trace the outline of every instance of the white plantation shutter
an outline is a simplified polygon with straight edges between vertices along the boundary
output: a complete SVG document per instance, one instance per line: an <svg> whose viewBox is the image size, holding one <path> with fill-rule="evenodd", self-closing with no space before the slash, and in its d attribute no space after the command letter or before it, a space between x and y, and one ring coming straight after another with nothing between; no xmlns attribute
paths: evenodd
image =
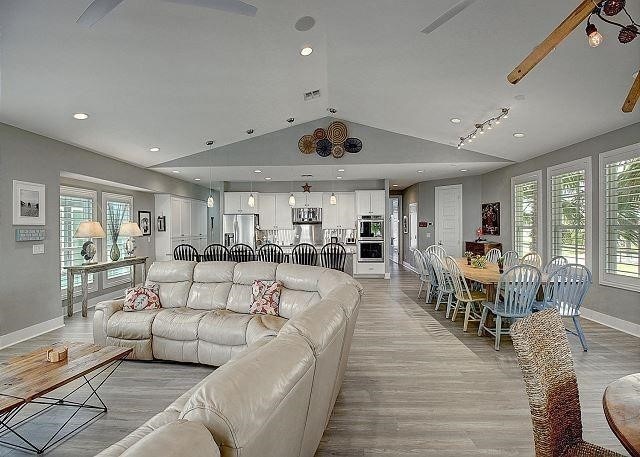
<svg viewBox="0 0 640 457"><path fill-rule="evenodd" d="M133 198L129 196L106 193L103 193L103 205L104 219L103 224L106 234L106 244L105 259L109 260L110 251L113 245L112 235L113 231L109 222L113 213L122 214L122 222L127 222L132 221L133 205ZM122 267L109 270L106 273L105 288L128 282L132 273L132 267ZM128 237L120 236L117 242L120 252L120 259L124 258L125 254L125 244Z"/></svg>
<svg viewBox="0 0 640 457"><path fill-rule="evenodd" d="M82 264L84 260L81 254L82 246L88 239L74 238L75 232L82 221L95 220L95 204L97 196L95 191L61 186L60 192L60 281L62 294L66 298L67 280L67 274L63 267ZM89 291L95 291L97 285L93 274L88 274ZM79 275L75 275L74 280L75 293L79 295L81 279Z"/></svg>
<svg viewBox="0 0 640 457"><path fill-rule="evenodd" d="M550 228L549 245L550 257L557 256L565 256L570 263L589 265L590 255L588 251L590 247L590 173L589 158L572 163L549 169L549 224Z"/></svg>
<svg viewBox="0 0 640 457"><path fill-rule="evenodd" d="M601 268L601 274L605 275L605 280L617 282L621 285L626 285L635 290L640 290L640 148L637 147L624 155L616 154L605 156L601 163L601 200L603 215L603 222L600 227L603 256Z"/></svg>
<svg viewBox="0 0 640 457"><path fill-rule="evenodd" d="M520 256L529 252L537 252L538 226L538 200L539 184L537 179L530 180L513 184L513 217L514 235L513 248Z"/></svg>

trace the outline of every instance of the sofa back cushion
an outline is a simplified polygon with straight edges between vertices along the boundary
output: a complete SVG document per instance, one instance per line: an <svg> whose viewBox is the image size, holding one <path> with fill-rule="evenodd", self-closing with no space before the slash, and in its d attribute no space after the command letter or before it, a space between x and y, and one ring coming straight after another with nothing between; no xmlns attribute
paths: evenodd
<svg viewBox="0 0 640 457"><path fill-rule="evenodd" d="M164 261L154 262L149 270L146 285L158 284L159 288L160 303L163 308L184 307L186 305L193 278L194 267L196 266L196 262L186 261L174 261Z"/></svg>
<svg viewBox="0 0 640 457"><path fill-rule="evenodd" d="M237 263L234 268L233 283L227 299L226 308L235 312L248 314L252 301L252 288L253 282L257 280L264 281L274 281L276 276L276 269L279 264L273 263L253 261L249 262Z"/></svg>
<svg viewBox="0 0 640 457"><path fill-rule="evenodd" d="M183 408L180 418L201 423L208 428L222 452L222 456L247 457L277 456L282 457L299 457L305 425L314 371L314 356L306 341L299 335L291 334L276 338L237 359L231 361L214 371L189 399Z"/></svg>
<svg viewBox="0 0 640 457"><path fill-rule="evenodd" d="M193 277L193 283L190 290L187 303L187 307L206 310L219 309L225 309L233 281L234 270L236 263L224 261L216 261L212 262L204 262L198 263L195 267Z"/></svg>

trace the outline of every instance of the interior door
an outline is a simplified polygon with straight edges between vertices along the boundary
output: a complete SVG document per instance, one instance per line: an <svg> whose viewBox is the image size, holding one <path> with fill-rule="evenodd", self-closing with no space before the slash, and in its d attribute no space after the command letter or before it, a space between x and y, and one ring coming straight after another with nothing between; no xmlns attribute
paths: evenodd
<svg viewBox="0 0 640 457"><path fill-rule="evenodd" d="M410 249L418 249L418 241L417 234L418 228L417 207L417 203L409 203L409 229Z"/></svg>
<svg viewBox="0 0 640 457"><path fill-rule="evenodd" d="M463 221L462 208L462 185L453 185L451 186L435 187L435 240L436 244L442 245L449 256L460 257L462 254L462 225Z"/></svg>

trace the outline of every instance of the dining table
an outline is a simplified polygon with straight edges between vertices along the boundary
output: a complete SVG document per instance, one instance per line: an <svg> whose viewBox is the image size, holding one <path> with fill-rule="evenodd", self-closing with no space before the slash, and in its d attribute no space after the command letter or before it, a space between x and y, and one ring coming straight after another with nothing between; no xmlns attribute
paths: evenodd
<svg viewBox="0 0 640 457"><path fill-rule="evenodd" d="M632 457L640 457L640 373L636 373L625 376L610 383L606 388L603 395L603 407L606 419L611 429L624 447L629 452Z"/></svg>

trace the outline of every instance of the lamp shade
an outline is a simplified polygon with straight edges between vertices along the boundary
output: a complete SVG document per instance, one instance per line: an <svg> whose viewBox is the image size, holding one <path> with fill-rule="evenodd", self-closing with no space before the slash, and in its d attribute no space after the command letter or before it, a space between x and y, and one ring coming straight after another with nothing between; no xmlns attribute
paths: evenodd
<svg viewBox="0 0 640 457"><path fill-rule="evenodd" d="M133 222L126 222L121 225L119 233L120 235L132 237L137 237L144 236L140 228L137 223Z"/></svg>
<svg viewBox="0 0 640 457"><path fill-rule="evenodd" d="M96 221L82 221L78 227L74 235L75 238L105 238L106 235L100 223Z"/></svg>

